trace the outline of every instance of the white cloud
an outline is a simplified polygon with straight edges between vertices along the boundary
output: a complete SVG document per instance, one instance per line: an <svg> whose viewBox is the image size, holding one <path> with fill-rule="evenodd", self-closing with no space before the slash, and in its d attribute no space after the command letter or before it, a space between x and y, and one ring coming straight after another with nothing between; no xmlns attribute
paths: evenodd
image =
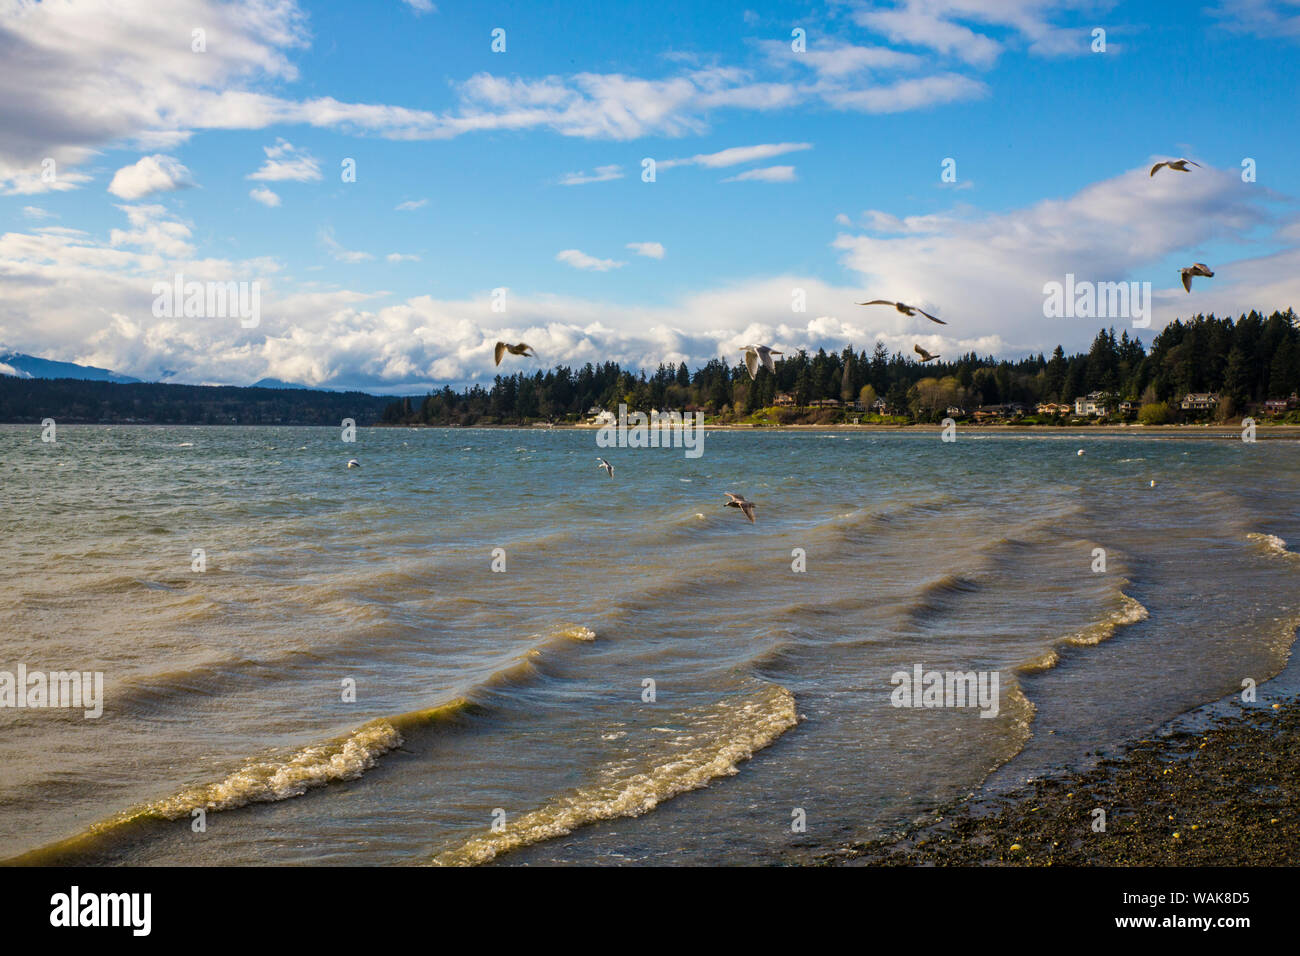
<svg viewBox="0 0 1300 956"><path fill-rule="evenodd" d="M254 200L268 207L277 207L281 205L281 197L270 189L265 187L256 187L248 193Z"/></svg>
<svg viewBox="0 0 1300 956"><path fill-rule="evenodd" d="M428 198L422 198L418 200L410 200L399 203L395 208L395 211L410 211L424 207L428 202Z"/></svg>
<svg viewBox="0 0 1300 956"><path fill-rule="evenodd" d="M578 269L604 272L623 267L626 262L609 259L600 259L586 254L576 249L566 249L556 254L556 260L567 264Z"/></svg>
<svg viewBox="0 0 1300 956"><path fill-rule="evenodd" d="M796 178L794 166L773 166L750 170L722 180L722 182L754 181L769 182L793 182Z"/></svg>
<svg viewBox="0 0 1300 956"><path fill-rule="evenodd" d="M584 171L567 174L559 179L559 184L569 186L598 182L604 182L623 178L624 175L620 165L607 165L596 167L593 173L589 174Z"/></svg>
<svg viewBox="0 0 1300 956"><path fill-rule="evenodd" d="M363 251L353 251L345 249L335 238L332 229L324 228L319 231L319 240L329 251L331 255L335 260L354 264L373 259L373 255Z"/></svg>
<svg viewBox="0 0 1300 956"><path fill-rule="evenodd" d="M158 255L173 258L181 258L193 256L194 248L189 241L193 233L189 225L176 219L162 205L145 205L133 206L121 205L117 207L126 214L131 228L127 230L112 229L109 240L111 246L133 246Z"/></svg>
<svg viewBox="0 0 1300 956"><path fill-rule="evenodd" d="M386 256L386 260L391 263L412 262L416 262L420 261L420 256L413 254L390 253Z"/></svg>
<svg viewBox="0 0 1300 956"><path fill-rule="evenodd" d="M430 0L402 0L402 2L412 9L413 12L418 16L436 12L437 8Z"/></svg>
<svg viewBox="0 0 1300 956"><path fill-rule="evenodd" d="M710 154L700 154L687 158L665 160L657 163L657 168L664 169L687 165L694 165L712 168L719 168L772 158L792 152L812 149L812 143L778 143L729 148Z"/></svg>
<svg viewBox="0 0 1300 956"><path fill-rule="evenodd" d="M295 181L299 182L318 181L322 179L318 161L307 152L298 149L282 138L278 138L275 144L263 148L267 158L261 168L247 176L248 179L267 181Z"/></svg>
<svg viewBox="0 0 1300 956"><path fill-rule="evenodd" d="M658 242L631 242L626 244L626 248L631 249L638 255L659 260L663 259L665 254L664 246Z"/></svg>
<svg viewBox="0 0 1300 956"><path fill-rule="evenodd" d="M41 207L33 206L24 206L22 211L24 216L29 219L39 221L55 217L53 214Z"/></svg>
<svg viewBox="0 0 1300 956"><path fill-rule="evenodd" d="M135 201L156 192L173 191L194 186L193 178L188 168L173 157L159 154L142 157L135 164L118 169L108 187L109 192L124 200Z"/></svg>

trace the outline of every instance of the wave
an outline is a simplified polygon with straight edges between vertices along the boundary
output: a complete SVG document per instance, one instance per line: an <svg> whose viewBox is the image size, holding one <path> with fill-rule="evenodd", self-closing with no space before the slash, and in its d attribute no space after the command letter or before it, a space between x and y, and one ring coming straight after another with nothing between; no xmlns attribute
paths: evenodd
<svg viewBox="0 0 1300 956"><path fill-rule="evenodd" d="M1149 611L1143 604L1122 591L1118 591L1119 605L1105 617L1065 637L1061 643L1072 646L1084 647L1097 645L1111 638L1121 628L1148 619ZM1037 657L1015 667L1016 673L1027 674L1039 673L1053 668L1060 662L1059 646L1050 647ZM1121 584L1121 588L1129 585L1126 581Z"/></svg>
<svg viewBox="0 0 1300 956"><path fill-rule="evenodd" d="M371 721L347 734L284 756L251 760L218 782L190 787L162 799L128 809L95 824L74 836L2 862L10 866L60 862L68 855L92 849L101 839L127 835L143 824L192 816L196 811L215 812L292 798L335 782L358 778L375 765L379 757L403 744L403 733L449 721L475 706L466 699L457 699L440 706Z"/></svg>
<svg viewBox="0 0 1300 956"><path fill-rule="evenodd" d="M713 780L738 773L738 765L769 745L798 723L795 699L787 689L770 684L763 691L737 702L720 702L703 722L722 724L710 739L686 752L664 757L643 772L626 775L601 785L578 789L540 808L503 824L499 830L476 836L434 857L430 865L475 865L491 861L503 853L570 833L575 829L601 820L640 816L676 795L706 786Z"/></svg>
<svg viewBox="0 0 1300 956"><path fill-rule="evenodd" d="M1265 533L1248 533L1247 538L1259 545L1269 554L1294 558L1300 557L1297 553L1288 549L1286 541L1279 536Z"/></svg>
<svg viewBox="0 0 1300 956"><path fill-rule="evenodd" d="M127 809L63 841L43 847L3 863L18 864L42 862L90 847L99 838L116 834L150 821L168 821L190 816L194 811L215 812L294 798L332 783L358 778L376 765L380 757L401 746L409 733L444 724L485 708L480 699L494 691L520 684L538 675L538 661L547 649L570 643L588 643L596 640L595 632L578 624L557 625L543 640L478 681L462 695L436 706L371 720L344 735L279 756L252 759L217 782L191 786L159 800ZM178 675L168 675L179 684Z"/></svg>

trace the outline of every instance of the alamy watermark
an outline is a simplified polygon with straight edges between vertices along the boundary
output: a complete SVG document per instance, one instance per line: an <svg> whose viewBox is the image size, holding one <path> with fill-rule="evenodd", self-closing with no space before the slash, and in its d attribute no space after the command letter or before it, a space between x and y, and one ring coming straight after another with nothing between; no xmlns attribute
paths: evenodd
<svg viewBox="0 0 1300 956"><path fill-rule="evenodd" d="M596 442L599 448L661 448L680 447L686 449L685 458L698 458L703 455L704 434L704 412L664 412L652 411L649 416L641 412L628 413L627 405L620 403L617 422L604 425L597 431Z"/></svg>
<svg viewBox="0 0 1300 956"><path fill-rule="evenodd" d="M28 671L25 664L19 664L16 672L0 671L0 708L67 708L82 709L87 720L99 718L103 712L103 672L58 671L54 672Z"/></svg>
<svg viewBox="0 0 1300 956"><path fill-rule="evenodd" d="M896 687L891 693L891 705L897 708L979 708L981 718L997 717L1000 709L1000 676L998 671L925 671L922 664L916 663L911 672L901 670L893 673L889 682Z"/></svg>
<svg viewBox="0 0 1300 956"><path fill-rule="evenodd" d="M1043 313L1046 318L1132 319L1133 328L1149 328L1151 324L1151 282L1096 282L1085 280L1076 282L1074 274L1066 274L1064 283L1052 281L1043 286L1044 301Z"/></svg>
<svg viewBox="0 0 1300 956"><path fill-rule="evenodd" d="M242 328L256 328L260 323L260 281L205 282L187 281L182 273L177 273L172 283L158 282L153 285L151 293L155 296L151 313L158 318L186 317L191 318L239 318Z"/></svg>

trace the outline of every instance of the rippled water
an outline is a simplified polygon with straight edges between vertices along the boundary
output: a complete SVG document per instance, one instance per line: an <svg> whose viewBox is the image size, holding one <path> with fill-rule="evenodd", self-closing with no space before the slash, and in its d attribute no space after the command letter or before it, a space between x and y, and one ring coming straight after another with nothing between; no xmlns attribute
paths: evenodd
<svg viewBox="0 0 1300 956"><path fill-rule="evenodd" d="M0 708L0 857L53 861L189 864L308 863L801 862L844 840L868 837L980 785L1078 759L1282 668L1299 622L1300 444L1042 434L887 435L848 431L709 432L701 459L674 449L599 450L590 430L362 429L350 445L333 429L61 426L52 445L33 427L0 426L0 671L103 671L106 702L99 720L75 710ZM892 674L923 669L997 672L1000 710L891 707ZM723 505L730 491L757 502L757 524ZM614 481L595 467L598 453L615 463ZM1106 571L1094 573L1095 548L1106 549ZM206 571L192 570L194 549L205 551ZM494 549L504 549L505 572L493 572Z"/></svg>

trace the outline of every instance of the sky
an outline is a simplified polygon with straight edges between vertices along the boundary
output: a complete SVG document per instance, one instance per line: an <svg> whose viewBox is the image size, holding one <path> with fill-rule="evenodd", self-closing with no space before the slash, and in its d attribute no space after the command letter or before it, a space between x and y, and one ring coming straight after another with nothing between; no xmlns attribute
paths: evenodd
<svg viewBox="0 0 1300 956"><path fill-rule="evenodd" d="M1300 308L1299 1L837 0L828 3L630 2L619 3L212 0L0 0L0 347L158 381L246 384L262 379L394 393L492 380L495 341L529 342L538 358L507 357L510 371L611 360L636 367L740 359L740 347L913 350L1008 357L1086 347L1102 325L1150 339L1167 323L1199 313ZM1151 283L1152 326L1134 329L1130 317L1046 317L1044 284L1076 281ZM256 326L233 314L157 315L158 287L185 282L257 284L260 308ZM910 303L944 318L946 326L855 302L879 298ZM1179 267L1207 263L1216 273L1183 291ZM1153 162L1183 157L1200 166L1148 175Z"/></svg>

